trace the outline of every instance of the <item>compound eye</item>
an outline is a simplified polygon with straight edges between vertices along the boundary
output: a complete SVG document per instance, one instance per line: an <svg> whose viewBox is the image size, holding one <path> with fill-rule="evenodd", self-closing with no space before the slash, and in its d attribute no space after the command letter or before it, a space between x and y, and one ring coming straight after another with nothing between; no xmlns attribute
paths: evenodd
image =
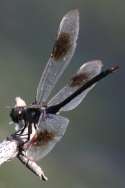
<svg viewBox="0 0 125 188"><path fill-rule="evenodd" d="M13 122L18 123L18 115L15 109L13 108L10 113L10 116Z"/></svg>

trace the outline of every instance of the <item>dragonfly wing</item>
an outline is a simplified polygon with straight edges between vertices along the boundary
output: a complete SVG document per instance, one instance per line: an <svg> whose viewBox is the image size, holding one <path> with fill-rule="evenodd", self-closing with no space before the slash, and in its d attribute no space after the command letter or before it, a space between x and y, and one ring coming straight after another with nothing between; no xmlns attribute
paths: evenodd
<svg viewBox="0 0 125 188"><path fill-rule="evenodd" d="M36 101L39 103L43 102L45 104L50 94L56 83L66 68L70 61L74 53L76 46L76 42L78 37L79 27L79 14L78 10L73 10L69 12L63 17L63 18L60 24L59 29L57 34L57 38L53 47L53 49L50 57L38 85L36 97Z"/></svg>
<svg viewBox="0 0 125 188"><path fill-rule="evenodd" d="M28 144L28 148L26 150L26 156L30 159L35 161L41 159L47 155L53 148L58 141L62 138L65 132L68 125L69 121L68 119L63 117L59 115L47 114L48 115L46 119L47 120L43 120L42 114L39 121L38 129L35 134L32 138Z"/></svg>
<svg viewBox="0 0 125 188"><path fill-rule="evenodd" d="M102 62L98 60L94 60L86 63L82 65L75 75L71 78L70 82L63 88L50 100L48 105L51 106L58 104L63 101L77 90L87 82L100 73L102 68ZM95 84L89 88L84 91L70 102L63 107L60 111L67 111L72 110L78 106L82 101L88 93L95 85Z"/></svg>

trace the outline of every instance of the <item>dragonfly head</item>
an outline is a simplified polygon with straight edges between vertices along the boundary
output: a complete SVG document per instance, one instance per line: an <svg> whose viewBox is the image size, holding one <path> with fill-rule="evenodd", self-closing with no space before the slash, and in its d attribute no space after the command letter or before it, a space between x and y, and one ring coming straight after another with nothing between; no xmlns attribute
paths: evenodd
<svg viewBox="0 0 125 188"><path fill-rule="evenodd" d="M25 112L25 108L23 107L15 107L13 108L12 108L10 112L10 116L13 122L16 123L20 123L18 122L24 119Z"/></svg>
<svg viewBox="0 0 125 188"><path fill-rule="evenodd" d="M24 100L19 97L16 97L15 99L16 103L14 108L11 109L10 116L13 122L15 123L19 123L19 121L24 119L25 112L26 106L26 104Z"/></svg>

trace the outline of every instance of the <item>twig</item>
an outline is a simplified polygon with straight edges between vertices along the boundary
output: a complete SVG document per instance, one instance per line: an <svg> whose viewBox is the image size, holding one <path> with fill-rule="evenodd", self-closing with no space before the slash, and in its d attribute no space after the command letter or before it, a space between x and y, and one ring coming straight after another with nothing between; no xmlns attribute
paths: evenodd
<svg viewBox="0 0 125 188"><path fill-rule="evenodd" d="M13 159L16 157L23 163L21 164L23 164L35 174L41 178L39 179L45 180L43 181L47 181L48 179L45 175L43 171L40 166L37 165L36 162L29 160L25 155L24 157L21 153L20 155L20 151L19 149L21 145L23 140L22 140L21 136L16 137L16 135L15 134L11 135L12 136L6 138L5 140L0 143L0 165L4 164L3 163Z"/></svg>
<svg viewBox="0 0 125 188"><path fill-rule="evenodd" d="M40 177L40 179L44 180L45 181L49 180L48 179L45 175L43 171L34 161L30 160L24 156L22 155L18 155L18 158L21 162L22 163L35 174Z"/></svg>
<svg viewBox="0 0 125 188"><path fill-rule="evenodd" d="M0 165L7 161L12 159L16 157L18 153L18 142L15 140L9 140L8 139L4 140L4 141L0 143Z"/></svg>

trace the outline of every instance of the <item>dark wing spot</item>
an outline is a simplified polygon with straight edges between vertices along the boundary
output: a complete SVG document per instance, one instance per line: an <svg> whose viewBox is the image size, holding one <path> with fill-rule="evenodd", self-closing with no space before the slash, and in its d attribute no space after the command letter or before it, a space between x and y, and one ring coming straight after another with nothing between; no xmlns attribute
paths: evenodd
<svg viewBox="0 0 125 188"><path fill-rule="evenodd" d="M77 74L71 78L71 82L70 85L71 87L80 86L89 80L89 75L86 73L79 73L81 74Z"/></svg>
<svg viewBox="0 0 125 188"><path fill-rule="evenodd" d="M54 139L55 135L53 132L49 132L46 130L39 132L36 134L35 135L32 139L31 142L32 142L31 145L38 146L40 146L48 144L48 142L49 142Z"/></svg>
<svg viewBox="0 0 125 188"><path fill-rule="evenodd" d="M60 34L55 43L53 49L51 56L53 58L54 58L55 61L57 61L64 57L67 53L71 47L70 34L68 33L63 32L61 33Z"/></svg>

